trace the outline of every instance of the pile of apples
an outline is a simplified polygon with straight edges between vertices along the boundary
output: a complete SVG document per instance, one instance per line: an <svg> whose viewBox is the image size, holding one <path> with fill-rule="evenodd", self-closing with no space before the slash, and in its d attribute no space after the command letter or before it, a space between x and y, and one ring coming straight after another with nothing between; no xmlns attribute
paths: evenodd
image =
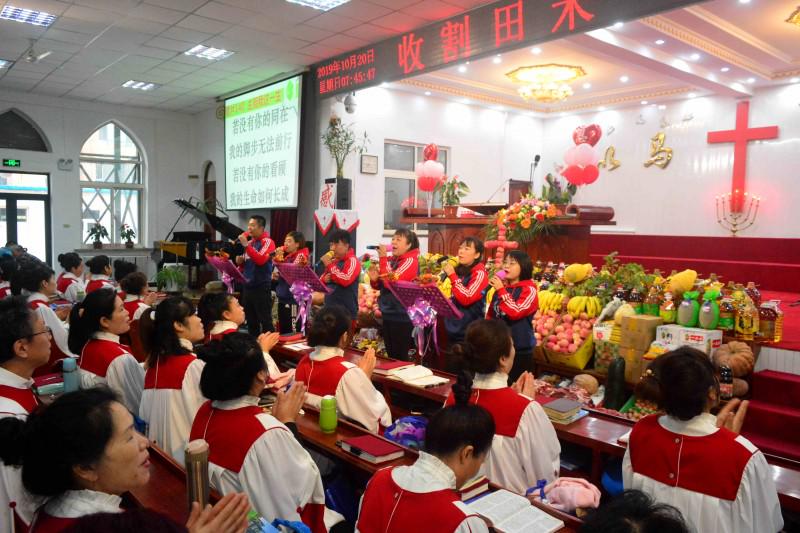
<svg viewBox="0 0 800 533"><path fill-rule="evenodd" d="M592 328L596 320L594 317L590 319L586 313L580 313L576 319L569 314L559 315L556 311L550 310L544 312L538 311L534 316L533 326L537 345L543 346L547 349L559 353L575 353L592 334Z"/></svg>
<svg viewBox="0 0 800 533"><path fill-rule="evenodd" d="M358 313L372 314L376 317L381 317L381 312L378 305L378 301L379 291L371 288L371 286L362 283L359 287L358 308Z"/></svg>

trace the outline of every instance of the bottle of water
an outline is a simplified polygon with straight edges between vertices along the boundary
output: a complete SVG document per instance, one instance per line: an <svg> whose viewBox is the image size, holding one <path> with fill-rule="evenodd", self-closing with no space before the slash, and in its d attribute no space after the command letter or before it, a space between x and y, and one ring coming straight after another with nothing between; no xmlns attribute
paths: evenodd
<svg viewBox="0 0 800 533"><path fill-rule="evenodd" d="M75 358L71 357L68 357L62 360L62 371L64 386L64 393L74 392L78 390L80 381L79 378L79 372L77 368L77 362Z"/></svg>
<svg viewBox="0 0 800 533"><path fill-rule="evenodd" d="M255 510L251 510L248 514L248 526L245 533L278 533L278 530L275 528Z"/></svg>

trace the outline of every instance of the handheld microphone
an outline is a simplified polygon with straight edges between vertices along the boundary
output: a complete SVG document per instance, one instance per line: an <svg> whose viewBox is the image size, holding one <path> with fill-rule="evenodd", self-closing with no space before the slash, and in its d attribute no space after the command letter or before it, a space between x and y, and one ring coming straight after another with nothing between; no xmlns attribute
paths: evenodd
<svg viewBox="0 0 800 533"><path fill-rule="evenodd" d="M365 248L368 250L378 250L378 249L380 245L369 245ZM385 248L387 252L391 252L393 248L392 244L384 244Z"/></svg>
<svg viewBox="0 0 800 533"><path fill-rule="evenodd" d="M533 195L533 176L536 169L541 159L540 154L536 154L533 162L531 165L529 180L529 192Z"/></svg>
<svg viewBox="0 0 800 533"><path fill-rule="evenodd" d="M503 279L504 281L507 276L507 272L504 270L499 270L493 274L501 280L502 281Z"/></svg>

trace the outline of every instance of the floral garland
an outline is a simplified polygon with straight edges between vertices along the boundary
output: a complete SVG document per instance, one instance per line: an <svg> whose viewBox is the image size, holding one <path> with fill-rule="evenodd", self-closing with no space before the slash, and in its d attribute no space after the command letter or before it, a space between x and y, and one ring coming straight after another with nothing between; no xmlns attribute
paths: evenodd
<svg viewBox="0 0 800 533"><path fill-rule="evenodd" d="M486 229L487 240L497 239L499 227L505 228L506 239L524 244L531 241L542 233L548 233L552 231L552 225L548 222L558 215L555 205L546 200L539 199L534 196L526 195L518 202L496 213L495 217Z"/></svg>

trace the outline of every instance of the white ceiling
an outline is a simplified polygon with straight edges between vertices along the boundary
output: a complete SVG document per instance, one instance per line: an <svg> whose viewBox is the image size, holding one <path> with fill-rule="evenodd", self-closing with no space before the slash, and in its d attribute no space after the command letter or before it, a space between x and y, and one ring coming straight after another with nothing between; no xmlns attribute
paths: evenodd
<svg viewBox="0 0 800 533"><path fill-rule="evenodd" d="M0 0L0 9L6 5L48 12L59 17L48 29L0 19L0 58L16 61L11 69L0 69L0 90L4 89L111 103L151 107L194 113L213 107L215 97L267 79L281 73L294 71L326 58L459 13L488 2L480 0L353 0L326 13L280 0ZM222 61L210 61L182 55L197 44L235 51L234 56ZM121 88L122 84L131 79L162 84L160 88L147 92ZM36 53L51 50L52 54L37 63L27 63L22 58L34 38Z"/></svg>

